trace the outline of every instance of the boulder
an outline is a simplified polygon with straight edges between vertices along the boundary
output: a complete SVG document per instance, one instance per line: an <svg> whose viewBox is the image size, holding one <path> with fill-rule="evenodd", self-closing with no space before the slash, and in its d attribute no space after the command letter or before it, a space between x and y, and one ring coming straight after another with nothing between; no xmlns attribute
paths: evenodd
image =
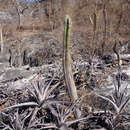
<svg viewBox="0 0 130 130"><path fill-rule="evenodd" d="M13 82L18 80L21 79L26 78L32 75L34 73L31 71L29 71L22 68L5 68L7 69L3 72L4 73L0 75L0 83L5 83L10 82L14 81Z"/></svg>

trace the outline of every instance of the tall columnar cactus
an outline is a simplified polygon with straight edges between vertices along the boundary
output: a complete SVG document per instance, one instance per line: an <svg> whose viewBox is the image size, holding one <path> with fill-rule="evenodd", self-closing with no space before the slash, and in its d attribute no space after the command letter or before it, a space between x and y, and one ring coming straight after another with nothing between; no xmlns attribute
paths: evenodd
<svg viewBox="0 0 130 130"><path fill-rule="evenodd" d="M2 25L0 25L0 31L1 43L1 52L2 54L4 49L3 36L3 32Z"/></svg>
<svg viewBox="0 0 130 130"><path fill-rule="evenodd" d="M65 79L66 85L68 89L69 93L72 103L74 103L78 98L77 91L73 77L71 65L71 61L70 50L70 40L71 24L71 18L70 20L69 16L66 16L65 20L64 31L64 51L63 62L63 66ZM80 110L78 109L77 108L75 113L77 118L79 118L81 114Z"/></svg>

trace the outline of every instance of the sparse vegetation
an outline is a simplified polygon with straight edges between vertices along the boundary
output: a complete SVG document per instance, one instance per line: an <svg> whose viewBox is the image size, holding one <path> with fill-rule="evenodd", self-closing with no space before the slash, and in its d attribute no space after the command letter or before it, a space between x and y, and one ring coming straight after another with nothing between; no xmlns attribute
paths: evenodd
<svg viewBox="0 0 130 130"><path fill-rule="evenodd" d="M130 126L130 72L130 19L130 4L129 0L46 0L42 0L34 2L26 3L26 0L19 2L16 0L0 0L0 47L1 51L0 56L0 129L5 130L44 130L42 129L55 130L57 129L62 130L129 130Z"/></svg>

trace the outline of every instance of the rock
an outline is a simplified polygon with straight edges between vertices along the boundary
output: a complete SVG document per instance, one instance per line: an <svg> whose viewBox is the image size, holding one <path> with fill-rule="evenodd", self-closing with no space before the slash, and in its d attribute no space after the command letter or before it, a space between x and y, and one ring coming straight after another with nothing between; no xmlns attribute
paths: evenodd
<svg viewBox="0 0 130 130"><path fill-rule="evenodd" d="M17 89L21 90L25 89L24 88L28 86L29 88L31 86L30 81L31 83L31 79L32 81L36 76L37 78L37 74L32 74L31 76L27 77L24 78L16 81L10 82L7 83L9 87L8 90L19 90Z"/></svg>
<svg viewBox="0 0 130 130"><path fill-rule="evenodd" d="M4 73L0 76L0 82L2 83L6 83L12 81L16 81L20 79L26 78L33 74L33 72L29 71L19 68L7 68Z"/></svg>

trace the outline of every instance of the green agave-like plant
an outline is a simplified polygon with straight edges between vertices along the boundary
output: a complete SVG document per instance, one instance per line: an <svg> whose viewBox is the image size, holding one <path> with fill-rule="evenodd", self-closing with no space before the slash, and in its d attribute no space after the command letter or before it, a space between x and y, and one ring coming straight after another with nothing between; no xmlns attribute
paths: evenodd
<svg viewBox="0 0 130 130"><path fill-rule="evenodd" d="M57 120L57 125L56 125L59 130L68 130L70 125L71 125L78 122L85 120L89 118L89 116L75 119L69 120L68 121L68 117L71 117L73 114L76 108L77 103L79 103L79 100L76 101L72 104L71 104L68 106L63 105L65 104L59 105L57 103L55 109L51 104L48 106L54 116L56 117L58 121Z"/></svg>
<svg viewBox="0 0 130 130"><path fill-rule="evenodd" d="M55 90L59 83L56 84L51 86L51 84L54 78L52 78L50 82L47 84L46 85L46 81L41 79L42 80L35 81L32 83L31 81L31 87L29 86L25 86L28 90L29 94L30 94L37 100L32 102L27 102L14 105L12 106L6 107L1 111L4 111L17 108L24 107L35 107L39 108L44 107L48 104L58 103L61 101L57 101L54 99L55 95L54 93L53 95L53 91Z"/></svg>
<svg viewBox="0 0 130 130"><path fill-rule="evenodd" d="M111 98L96 94L97 96L111 103L115 109L116 113L119 114L124 110L130 99L130 94L127 93L127 86L120 86L121 87L117 86L120 84L115 85L117 84L114 84L115 88L114 92L112 93ZM122 89L120 88L122 87Z"/></svg>
<svg viewBox="0 0 130 130"><path fill-rule="evenodd" d="M29 114L31 118L29 120L28 126L26 126L30 129L31 127L42 126L44 128L49 128L51 127L56 128L55 123L54 125L50 124L42 123L42 125L39 125L38 122L35 121L36 116L38 111L43 108L48 108L46 107L50 104L58 104L63 103L63 101L61 102L62 101L57 101L55 98L56 96L53 92L59 84L59 83L54 84L56 85L51 85L51 84L54 79L54 76L49 83L48 82L47 84L45 79L40 79L36 81L30 83L31 86L26 86L26 87L28 90L29 94L33 96L35 100L36 101L28 102L20 103L18 104L7 107L6 107L0 111L0 113L4 113L5 111L9 111L13 109L17 109L27 107L29 108L30 107L34 109L29 113L31 114ZM18 119L15 124L22 130L24 126L25 122L25 120L23 120L19 119L19 116L17 112L16 115ZM4 127L10 127L9 125L3 124ZM22 123L19 123L18 121L21 120L20 122ZM28 116L25 117L28 118ZM59 96L58 94L57 96ZM13 123L12 125L14 125Z"/></svg>

